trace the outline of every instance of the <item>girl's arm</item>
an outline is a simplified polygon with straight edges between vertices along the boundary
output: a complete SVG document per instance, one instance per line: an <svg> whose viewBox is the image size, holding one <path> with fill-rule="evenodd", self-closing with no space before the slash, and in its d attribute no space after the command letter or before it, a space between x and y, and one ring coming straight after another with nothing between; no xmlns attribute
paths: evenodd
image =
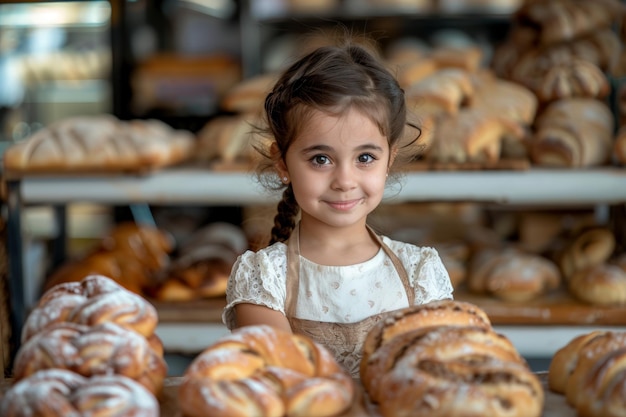
<svg viewBox="0 0 626 417"><path fill-rule="evenodd" d="M266 324L286 331L291 332L291 327L286 317L283 313L276 311L264 306L248 303L240 303L234 306L236 321L236 327L241 327L251 325Z"/></svg>

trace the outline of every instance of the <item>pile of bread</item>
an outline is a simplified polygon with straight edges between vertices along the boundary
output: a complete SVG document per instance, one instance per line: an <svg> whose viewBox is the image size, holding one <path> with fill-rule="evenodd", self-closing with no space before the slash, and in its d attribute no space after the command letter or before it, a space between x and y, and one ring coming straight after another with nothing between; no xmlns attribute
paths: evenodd
<svg viewBox="0 0 626 417"><path fill-rule="evenodd" d="M68 260L49 275L44 285L45 291L61 283L79 281L87 275L97 274L109 277L125 288L144 297L158 301L190 301L224 296L230 270L239 255L248 248L247 239L241 228L230 223L216 222L203 227L177 244L170 233L158 227L130 222L124 222L115 225L92 249L74 259Z"/></svg>
<svg viewBox="0 0 626 417"><path fill-rule="evenodd" d="M179 391L179 401L183 415L191 417L214 416L328 416L343 415L356 407L355 401L362 401L364 415L380 415L385 417L420 416L540 416L543 408L544 394L540 381L507 338L495 332L486 314L473 304L459 301L444 300L398 310L387 315L368 332L364 347L360 370L360 377L365 397L359 398L355 391L355 384L345 369L339 367L327 350L301 335L295 335L262 325L241 328L222 338L198 355L185 372Z"/></svg>
<svg viewBox="0 0 626 417"><path fill-rule="evenodd" d="M614 331L596 330L575 337L557 351L553 357L548 372L548 388L557 393L565 395L567 401L581 417L614 417L623 416L626 411L626 397L624 393L626 389L626 332Z"/></svg>
<svg viewBox="0 0 626 417"><path fill-rule="evenodd" d="M21 343L13 365L13 382L0 403L0 414L5 417L95 415L125 417L142 416L159 417L159 399L167 372L167 365L163 357L163 346L155 331L158 321L157 311L147 300L125 289L109 278L93 274L78 282L59 284L46 292L27 317L21 337Z"/></svg>

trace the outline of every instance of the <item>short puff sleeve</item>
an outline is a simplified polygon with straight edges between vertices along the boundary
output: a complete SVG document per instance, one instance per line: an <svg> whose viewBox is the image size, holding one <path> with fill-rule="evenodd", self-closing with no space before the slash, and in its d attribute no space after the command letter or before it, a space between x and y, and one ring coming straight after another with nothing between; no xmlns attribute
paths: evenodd
<svg viewBox="0 0 626 417"><path fill-rule="evenodd" d="M226 291L226 300L227 304L222 314L222 321L230 330L235 327L235 320L234 305L241 303L250 303L260 305L285 313L284 308L286 296L286 244L278 242L257 252L247 251L238 257L232 268Z"/></svg>

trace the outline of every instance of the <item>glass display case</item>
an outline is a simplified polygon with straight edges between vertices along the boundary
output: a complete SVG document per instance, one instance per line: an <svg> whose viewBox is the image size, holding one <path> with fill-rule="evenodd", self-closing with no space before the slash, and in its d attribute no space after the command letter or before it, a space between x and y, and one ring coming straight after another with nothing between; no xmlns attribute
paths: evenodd
<svg viewBox="0 0 626 417"><path fill-rule="evenodd" d="M62 118L78 114L92 114L112 111L112 57L111 38L112 9L110 1L63 1L49 2L25 0L21 2L3 2L0 6L0 139L4 146L27 137L39 128Z"/></svg>

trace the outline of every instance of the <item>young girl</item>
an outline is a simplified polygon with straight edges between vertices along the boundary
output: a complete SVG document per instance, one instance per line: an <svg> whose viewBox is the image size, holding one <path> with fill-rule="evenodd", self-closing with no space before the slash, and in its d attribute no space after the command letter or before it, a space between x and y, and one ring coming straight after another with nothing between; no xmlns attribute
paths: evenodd
<svg viewBox="0 0 626 417"><path fill-rule="evenodd" d="M341 46L323 46L303 57L284 72L265 101L268 132L273 141L269 150L270 167L284 189L272 231L270 245L256 252L249 251L240 256L232 270L227 289L227 304L222 319L229 329L256 324L268 324L291 331L308 335L328 348L353 376L357 377L364 338L373 324L388 311L441 299L451 299L453 289L447 272L436 250L395 241L376 234L367 224L367 216L381 203L390 169L400 148L399 143L407 127L404 93L393 76L369 49L361 45L349 44Z"/></svg>

